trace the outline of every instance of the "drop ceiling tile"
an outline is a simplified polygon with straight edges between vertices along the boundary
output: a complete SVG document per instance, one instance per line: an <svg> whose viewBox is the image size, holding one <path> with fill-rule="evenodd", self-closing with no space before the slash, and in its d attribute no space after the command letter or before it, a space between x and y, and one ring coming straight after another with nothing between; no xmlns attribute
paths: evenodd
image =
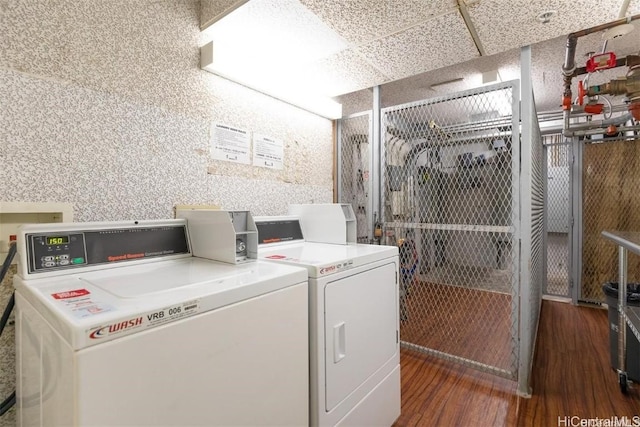
<svg viewBox="0 0 640 427"><path fill-rule="evenodd" d="M468 60L480 56L459 12L443 15L399 33L368 43L357 48L368 61L383 73L394 80L432 70Z"/></svg>
<svg viewBox="0 0 640 427"><path fill-rule="evenodd" d="M476 29L483 46L489 55L505 51L512 48L524 46L611 21L617 19L623 0L517 0L481 0L479 1L468 1L467 7L473 24ZM537 17L540 13L552 10L557 12L550 22L544 24L538 21Z"/></svg>
<svg viewBox="0 0 640 427"><path fill-rule="evenodd" d="M452 11L456 6L456 0L333 0L300 0L300 2L318 16L329 26L349 42L353 44L360 44L400 31L438 15Z"/></svg>
<svg viewBox="0 0 640 427"><path fill-rule="evenodd" d="M335 96L356 91L361 89L368 88L378 85L390 80L390 79L368 63L356 52L352 49L348 49L330 57L324 59L307 67L300 69L299 72L305 75L307 81L312 83L319 91L328 96Z"/></svg>
<svg viewBox="0 0 640 427"><path fill-rule="evenodd" d="M640 0L631 0L628 7L627 11L626 16L630 16L638 14L640 14Z"/></svg>

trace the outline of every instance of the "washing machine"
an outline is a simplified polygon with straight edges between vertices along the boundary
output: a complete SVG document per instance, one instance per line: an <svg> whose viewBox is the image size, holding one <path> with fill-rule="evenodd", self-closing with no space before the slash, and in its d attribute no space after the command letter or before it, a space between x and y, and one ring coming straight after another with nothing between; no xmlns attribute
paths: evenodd
<svg viewBox="0 0 640 427"><path fill-rule="evenodd" d="M308 421L308 296L307 273L303 268L252 260L239 255L235 237L227 246L234 262L226 263L193 256L186 219L177 220L24 225L18 235L19 271L15 281L16 294L17 410L18 426L127 426L306 425ZM220 234L234 225L230 213L221 211Z"/></svg>
<svg viewBox="0 0 640 427"><path fill-rule="evenodd" d="M350 205L326 204L327 205L291 206L289 211L297 216L255 217L259 241L258 258L280 265L302 266L307 270L309 283L310 383L310 425L315 426L391 426L400 414L400 388L398 286L398 247L355 244L356 232L355 216ZM321 243L325 238L332 243ZM314 242L305 239L308 234Z"/></svg>

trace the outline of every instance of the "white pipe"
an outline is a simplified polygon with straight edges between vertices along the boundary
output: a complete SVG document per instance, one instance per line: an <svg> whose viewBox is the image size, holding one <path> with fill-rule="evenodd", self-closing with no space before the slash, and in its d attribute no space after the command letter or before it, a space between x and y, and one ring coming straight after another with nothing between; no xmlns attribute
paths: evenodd
<svg viewBox="0 0 640 427"><path fill-rule="evenodd" d="M603 128L598 129L594 129L579 131L575 131L572 136L580 136L597 135L601 134L607 136L607 130ZM640 126L628 126L626 127L618 127L616 130L616 134L620 133L631 132L636 132L640 133ZM624 136L621 138L632 138L630 137ZM638 136L633 136L634 140Z"/></svg>
<svg viewBox="0 0 640 427"><path fill-rule="evenodd" d="M556 111L547 111L538 113L537 115L540 122L548 121L563 120L563 110L558 110ZM575 118L591 116L596 116L599 114L594 114L584 113L584 106L572 105L572 108L570 117ZM628 110L628 106L624 104L613 105L609 111L612 113L622 112Z"/></svg>
<svg viewBox="0 0 640 427"><path fill-rule="evenodd" d="M621 19L625 17L627 12L630 1L631 0L624 0L622 4L618 15L618 19Z"/></svg>
<svg viewBox="0 0 640 427"><path fill-rule="evenodd" d="M605 119L597 121L591 121L584 123L574 124L567 128L563 131L563 135L568 137L577 134L574 132L578 131L587 130L593 128L605 128L610 125L616 125L624 123L632 119L634 117L629 113L624 115L608 119Z"/></svg>

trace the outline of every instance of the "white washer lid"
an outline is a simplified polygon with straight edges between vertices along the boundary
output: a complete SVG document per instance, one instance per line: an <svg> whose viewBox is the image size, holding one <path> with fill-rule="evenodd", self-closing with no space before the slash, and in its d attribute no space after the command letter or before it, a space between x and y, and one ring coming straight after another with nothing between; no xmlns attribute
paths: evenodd
<svg viewBox="0 0 640 427"><path fill-rule="evenodd" d="M16 277L15 282L19 306L21 297L31 303L75 350L148 329L251 298L307 281L307 272L302 268L259 261L255 261L237 265L225 264L199 258L191 257L130 266L115 267L111 269L30 280L26 280Z"/></svg>
<svg viewBox="0 0 640 427"><path fill-rule="evenodd" d="M97 287L119 298L138 298L174 292L180 288L189 287L196 287L205 283L209 286L218 286L217 292L244 282L251 283L257 281L255 265L251 265L246 268L239 268L231 264L217 264L212 270L212 264L208 262L200 262L195 258L191 258L191 262L165 262L142 265L134 269L124 269L90 272L78 275L79 280L84 281L90 285Z"/></svg>

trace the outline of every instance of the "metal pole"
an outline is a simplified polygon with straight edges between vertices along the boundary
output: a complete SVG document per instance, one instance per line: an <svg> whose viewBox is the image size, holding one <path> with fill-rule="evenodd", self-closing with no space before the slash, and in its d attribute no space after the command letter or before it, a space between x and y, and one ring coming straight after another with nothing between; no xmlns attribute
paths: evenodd
<svg viewBox="0 0 640 427"><path fill-rule="evenodd" d="M512 188L511 192L512 204L512 212L511 223L513 227L512 244L512 277L511 326L512 350L512 365L515 369L516 379L519 372L519 360L520 356L519 339L520 308L522 297L520 286L521 281L520 277L521 255L521 243L523 224L521 220L521 207L520 184L521 176L520 172L521 162L521 135L520 124L521 120L520 111L520 86L519 82L514 82L512 92L512 142L511 146L512 178Z"/></svg>
<svg viewBox="0 0 640 427"><path fill-rule="evenodd" d="M570 247L571 263L570 278L572 303L576 305L582 296L582 252L583 216L582 193L582 165L583 159L584 143L577 138L573 137L571 147L571 173L570 177L571 189L571 209L570 228L571 242Z"/></svg>
<svg viewBox="0 0 640 427"><path fill-rule="evenodd" d="M547 294L548 286L548 253L547 249L548 231L548 203L549 199L548 195L549 193L548 189L549 177L548 169L549 155L549 146L545 145L543 149L542 176L543 180L543 198L544 202L543 211L543 217L542 248L543 252L542 257L543 284L542 287L543 291L542 294Z"/></svg>
<svg viewBox="0 0 640 427"><path fill-rule="evenodd" d="M520 189L516 196L520 198L520 216L519 220L521 224L520 247L520 262L518 266L520 280L519 335L520 339L519 348L518 373L518 394L522 396L531 396L529 377L531 365L532 349L532 326L531 322L532 304L532 246L532 160L533 128L534 124L532 118L534 113L533 108L531 73L531 48L528 46L521 49L521 71L522 75L521 98L521 123L522 127L520 141L521 150L520 155Z"/></svg>
<svg viewBox="0 0 640 427"><path fill-rule="evenodd" d="M373 131L374 127L372 117L373 113L368 113L368 148L369 146L368 167L369 174L368 176L367 197L366 216L368 224L368 232L369 240L367 243L373 244L375 241L374 233L376 217L374 213L374 204L373 200L376 189L379 185L379 177L374 171L374 162L375 150L373 141L374 139Z"/></svg>
<svg viewBox="0 0 640 427"><path fill-rule="evenodd" d="M626 302L627 274L627 257L628 253L626 248L619 246L618 250L619 262L618 304L618 318L619 322L618 341L618 353L619 361L618 372L622 373L626 372L626 368L625 364L626 360L626 323L624 313Z"/></svg>
<svg viewBox="0 0 640 427"><path fill-rule="evenodd" d="M383 145L381 139L381 87L376 85L373 89L372 128L372 143L371 152L372 160L371 179L372 183L371 204L371 210L372 214L370 228L370 235L374 237L375 227L374 221L381 222L383 219L381 215L382 209L381 203L382 197L382 177L381 164Z"/></svg>
<svg viewBox="0 0 640 427"><path fill-rule="evenodd" d="M345 119L337 120L337 133L336 156L336 188L337 188L335 201L340 202L344 201L343 198L343 189L342 184L343 178L342 173L343 175L342 162L343 162L342 155L343 140L342 136L343 120Z"/></svg>

